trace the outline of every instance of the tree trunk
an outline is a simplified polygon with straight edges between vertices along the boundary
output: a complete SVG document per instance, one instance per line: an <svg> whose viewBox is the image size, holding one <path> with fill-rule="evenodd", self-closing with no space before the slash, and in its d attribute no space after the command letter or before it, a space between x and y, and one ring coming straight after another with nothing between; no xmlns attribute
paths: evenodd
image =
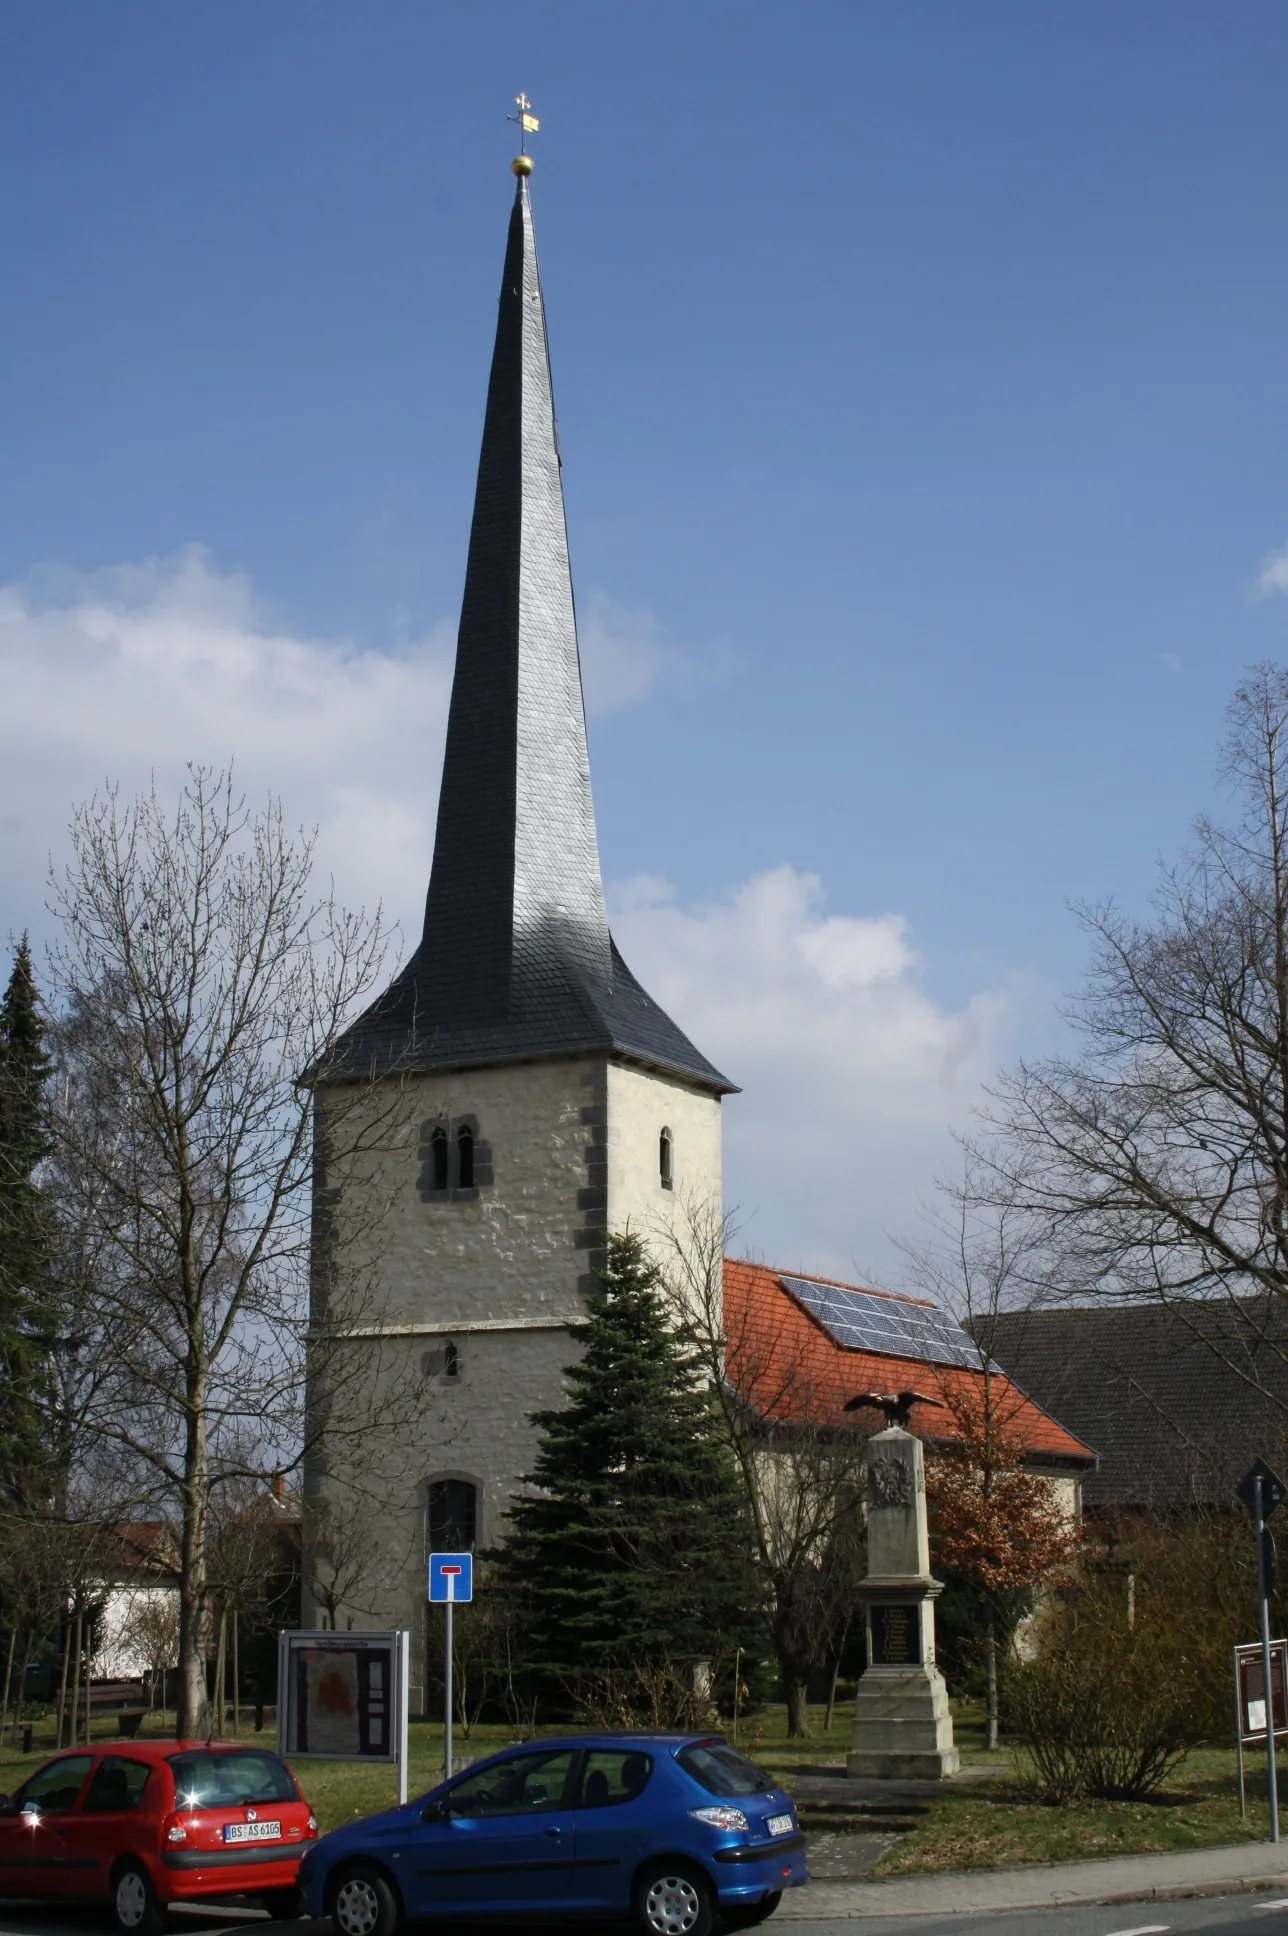
<svg viewBox="0 0 1288 1936"><path fill-rule="evenodd" d="M219 1621L215 1675L215 1732L222 1737L224 1729L226 1704L227 1626L227 1605L221 1605Z"/></svg>
<svg viewBox="0 0 1288 1936"><path fill-rule="evenodd" d="M29 1629L17 1650L16 1666L17 1671L13 1694L13 1739L16 1743L19 1738L21 1717L25 1687L27 1662L31 1641Z"/></svg>
<svg viewBox="0 0 1288 1936"><path fill-rule="evenodd" d="M825 1722L825 1732L830 1734L832 1728L837 1688L843 1656L848 1639L851 1621L851 1616L847 1615L837 1649L832 1674L830 1680Z"/></svg>
<svg viewBox="0 0 1288 1936"><path fill-rule="evenodd" d="M807 1680L794 1675L783 1674L787 1714L787 1733L790 1738L798 1738L806 1736L808 1732L807 1700Z"/></svg>
<svg viewBox="0 0 1288 1936"><path fill-rule="evenodd" d="M987 1677L986 1743L988 1750L996 1750L998 1746L998 1691L995 1605L990 1597L986 1604L985 1644Z"/></svg>
<svg viewBox="0 0 1288 1936"><path fill-rule="evenodd" d="M176 1731L179 1738L204 1739L210 1732L210 1706L207 1678L209 1646L209 1611L207 1585L208 1455L205 1428L205 1382L193 1376L188 1383L180 1571L180 1623Z"/></svg>
<svg viewBox="0 0 1288 1936"><path fill-rule="evenodd" d="M84 1624L85 1671L84 1678L84 1739L86 1747L90 1746L92 1717L91 1694L93 1657L93 1614L87 1614Z"/></svg>
<svg viewBox="0 0 1288 1936"><path fill-rule="evenodd" d="M11 1630L3 1690L3 1698L0 1702L0 1746L3 1742L8 1722L8 1713L17 1635L15 1626Z"/></svg>
<svg viewBox="0 0 1288 1936"><path fill-rule="evenodd" d="M69 1718L68 1745L73 1747L76 1743L79 1720L79 1702L82 1658L82 1633L83 1617L79 1610L75 1614L73 1652L73 1679Z"/></svg>
<svg viewBox="0 0 1288 1936"><path fill-rule="evenodd" d="M62 1624L62 1644L60 1670L60 1682L57 1712L57 1731L56 1744L59 1749L64 1746L64 1735L67 1719L67 1686L70 1667L71 1623L65 1612Z"/></svg>

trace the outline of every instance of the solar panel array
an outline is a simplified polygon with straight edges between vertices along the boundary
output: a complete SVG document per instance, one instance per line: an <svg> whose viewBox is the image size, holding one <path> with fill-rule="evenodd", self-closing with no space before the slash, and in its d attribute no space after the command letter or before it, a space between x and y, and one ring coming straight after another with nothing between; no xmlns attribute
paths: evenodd
<svg viewBox="0 0 1288 1936"><path fill-rule="evenodd" d="M856 1289L848 1289L778 1272L789 1292L809 1311L839 1345L934 1364L979 1368L980 1354L959 1326L932 1307Z"/></svg>

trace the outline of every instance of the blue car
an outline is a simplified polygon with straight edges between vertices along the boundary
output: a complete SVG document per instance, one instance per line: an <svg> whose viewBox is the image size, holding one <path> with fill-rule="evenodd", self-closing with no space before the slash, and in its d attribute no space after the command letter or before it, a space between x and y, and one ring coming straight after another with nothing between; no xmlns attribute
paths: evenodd
<svg viewBox="0 0 1288 1936"><path fill-rule="evenodd" d="M298 1872L310 1916L331 1915L337 1936L389 1936L405 1918L586 1920L629 1918L649 1936L707 1936L718 1920L725 1928L748 1929L774 1913L784 1889L806 1883L805 1843L791 1798L720 1736L608 1733L542 1740L489 1757L409 1805L344 1826L309 1847Z"/></svg>

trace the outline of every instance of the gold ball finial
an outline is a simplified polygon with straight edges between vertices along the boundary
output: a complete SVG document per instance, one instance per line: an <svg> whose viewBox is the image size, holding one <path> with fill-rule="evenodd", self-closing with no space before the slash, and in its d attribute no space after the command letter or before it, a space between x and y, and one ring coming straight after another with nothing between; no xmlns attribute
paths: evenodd
<svg viewBox="0 0 1288 1936"><path fill-rule="evenodd" d="M531 157L523 154L514 159L512 163L512 171L516 177L530 177L533 171L533 162Z"/></svg>

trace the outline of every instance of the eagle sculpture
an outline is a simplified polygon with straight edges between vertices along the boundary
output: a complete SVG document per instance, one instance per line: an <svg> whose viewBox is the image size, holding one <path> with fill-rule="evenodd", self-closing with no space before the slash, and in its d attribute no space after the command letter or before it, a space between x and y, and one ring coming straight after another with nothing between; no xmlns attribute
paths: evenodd
<svg viewBox="0 0 1288 1936"><path fill-rule="evenodd" d="M867 1408L879 1409L884 1415L888 1426L907 1427L913 1405L918 1404L938 1408L944 1407L942 1401L913 1389L906 1389L896 1393L871 1391L858 1395L847 1402L844 1408L847 1412Z"/></svg>

